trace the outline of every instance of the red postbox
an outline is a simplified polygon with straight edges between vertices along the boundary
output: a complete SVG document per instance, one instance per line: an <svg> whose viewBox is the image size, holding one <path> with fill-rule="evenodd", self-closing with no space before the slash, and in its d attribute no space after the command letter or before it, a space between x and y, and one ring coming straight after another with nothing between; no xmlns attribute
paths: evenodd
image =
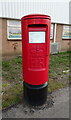
<svg viewBox="0 0 71 120"><path fill-rule="evenodd" d="M49 63L50 46L50 28L51 20L50 16L46 15L38 14L31 14L33 15L29 15L22 17L21 21L22 23L22 54L23 62L22 60L23 66L23 73L24 83L24 87L25 95L29 101L31 101L32 104L35 103L41 104L44 103L45 100L47 95L47 91L48 83L47 84L48 79ZM42 102L39 102L40 101Z"/></svg>

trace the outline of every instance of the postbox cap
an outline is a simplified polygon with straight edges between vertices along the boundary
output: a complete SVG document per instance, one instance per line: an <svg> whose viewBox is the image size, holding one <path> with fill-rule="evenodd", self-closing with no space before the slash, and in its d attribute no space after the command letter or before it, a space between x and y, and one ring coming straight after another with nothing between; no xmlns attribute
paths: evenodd
<svg viewBox="0 0 71 120"><path fill-rule="evenodd" d="M25 20L26 19L35 19L39 18L44 19L50 19L51 21L51 17L47 15L41 14L29 14L31 15L27 15L21 18Z"/></svg>

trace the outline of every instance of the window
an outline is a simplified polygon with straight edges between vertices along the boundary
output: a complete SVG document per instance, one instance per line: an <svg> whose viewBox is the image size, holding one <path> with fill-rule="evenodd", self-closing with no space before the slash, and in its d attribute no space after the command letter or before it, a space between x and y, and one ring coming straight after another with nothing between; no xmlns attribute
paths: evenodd
<svg viewBox="0 0 71 120"><path fill-rule="evenodd" d="M62 40L63 39L71 39L71 26L64 25L63 28Z"/></svg>
<svg viewBox="0 0 71 120"><path fill-rule="evenodd" d="M12 38L12 40L15 39L21 39L21 22L17 20L8 20L7 23L7 38L11 40Z"/></svg>

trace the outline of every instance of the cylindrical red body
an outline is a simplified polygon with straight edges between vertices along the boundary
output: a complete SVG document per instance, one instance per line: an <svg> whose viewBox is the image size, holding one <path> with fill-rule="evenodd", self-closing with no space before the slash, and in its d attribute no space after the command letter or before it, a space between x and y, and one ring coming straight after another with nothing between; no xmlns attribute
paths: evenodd
<svg viewBox="0 0 71 120"><path fill-rule="evenodd" d="M48 81L48 77L49 63L50 46L50 27L51 21L50 16L38 14L32 14L34 15L29 15L22 17L22 45L22 52L23 62L22 60L23 66L23 73L24 81L29 84L32 85L41 85L47 82Z"/></svg>

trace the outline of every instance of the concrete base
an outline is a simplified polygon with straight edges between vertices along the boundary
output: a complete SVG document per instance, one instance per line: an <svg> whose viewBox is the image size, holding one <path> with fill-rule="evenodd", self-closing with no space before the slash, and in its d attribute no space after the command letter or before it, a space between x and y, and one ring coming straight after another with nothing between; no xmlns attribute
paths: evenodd
<svg viewBox="0 0 71 120"><path fill-rule="evenodd" d="M29 103L32 105L41 105L45 103L47 98L48 88L48 86L47 81L45 84L41 85L30 85L25 82L23 82L24 90L24 97L28 102Z"/></svg>

